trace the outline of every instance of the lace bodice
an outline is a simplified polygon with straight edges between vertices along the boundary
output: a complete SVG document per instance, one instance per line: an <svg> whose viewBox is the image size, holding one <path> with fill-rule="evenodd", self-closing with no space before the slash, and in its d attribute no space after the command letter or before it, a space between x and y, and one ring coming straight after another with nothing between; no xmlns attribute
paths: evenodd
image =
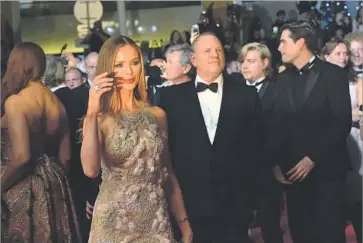
<svg viewBox="0 0 363 243"><path fill-rule="evenodd" d="M113 179L118 179L128 181L147 183L154 183L161 179L160 174L166 175L166 168L160 159L163 149L163 132L159 130L158 125L152 113L146 109L135 114L127 114L118 118L116 125L111 133L105 138L105 145L104 160L102 163L102 171L103 181L107 181Z"/></svg>
<svg viewBox="0 0 363 243"><path fill-rule="evenodd" d="M116 118L116 125L105 139L103 160L101 164L102 172L102 182L99 195L96 202L92 225L90 242L172 242L172 236L168 213L168 209L162 185L167 177L167 170L161 159L164 147L163 133L160 129L156 120L148 107L137 113L124 114ZM101 238L105 241L96 241Z"/></svg>

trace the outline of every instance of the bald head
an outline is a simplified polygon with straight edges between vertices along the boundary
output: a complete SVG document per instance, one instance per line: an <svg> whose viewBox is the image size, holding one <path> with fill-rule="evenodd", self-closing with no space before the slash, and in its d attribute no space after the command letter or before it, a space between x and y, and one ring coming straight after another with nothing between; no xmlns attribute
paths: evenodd
<svg viewBox="0 0 363 243"><path fill-rule="evenodd" d="M191 54L191 60L193 64L196 68L198 76L200 76L203 80L207 82L211 82L215 81L222 72L224 68L225 62L224 51L221 43L217 37L212 33L206 32L197 37L193 43L193 49L194 53Z"/></svg>
<svg viewBox="0 0 363 243"><path fill-rule="evenodd" d="M88 54L85 60L86 71L88 76L88 79L91 81L93 81L94 77L95 77L96 69L98 58L98 53L94 52L92 52Z"/></svg>

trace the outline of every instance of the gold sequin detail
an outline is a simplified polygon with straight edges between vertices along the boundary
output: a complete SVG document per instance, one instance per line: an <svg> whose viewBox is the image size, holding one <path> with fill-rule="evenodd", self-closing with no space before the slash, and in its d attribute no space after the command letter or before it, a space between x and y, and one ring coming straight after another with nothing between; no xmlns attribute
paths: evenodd
<svg viewBox="0 0 363 243"><path fill-rule="evenodd" d="M105 140L104 160L101 165L102 171L102 183L95 205L90 238L89 242L96 243L132 243L172 243L173 239L168 211L168 207L162 186L167 176L166 168L160 159L163 149L163 137L153 114L146 108L139 112L120 116L116 118L116 125L112 131Z"/></svg>
<svg viewBox="0 0 363 243"><path fill-rule="evenodd" d="M80 229L75 212L74 204L71 193L70 187L64 171L58 159L49 157L44 154L33 159L30 163L34 167L26 173L25 178L18 182L11 188L7 192L2 195L2 224L1 231L2 237L2 242L8 243L19 242L39 242L46 243L53 242L76 243L82 242L80 234ZM10 137L7 129L1 128L1 167L2 175L12 158Z"/></svg>

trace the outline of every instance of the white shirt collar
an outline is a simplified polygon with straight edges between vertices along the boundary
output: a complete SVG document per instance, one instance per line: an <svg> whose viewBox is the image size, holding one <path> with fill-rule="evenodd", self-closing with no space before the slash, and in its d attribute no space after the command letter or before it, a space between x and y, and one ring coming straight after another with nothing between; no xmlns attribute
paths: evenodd
<svg viewBox="0 0 363 243"><path fill-rule="evenodd" d="M262 76L262 77L252 83L247 80L246 79L246 84L249 86L256 86L254 85L262 81L266 78L266 76Z"/></svg>
<svg viewBox="0 0 363 243"><path fill-rule="evenodd" d="M159 88L164 87L168 87L173 85L175 84L169 81L166 81L162 83L163 84L157 85L155 86Z"/></svg>
<svg viewBox="0 0 363 243"><path fill-rule="evenodd" d="M310 58L309 63L311 63L315 60L316 56L314 54L311 59Z"/></svg>
<svg viewBox="0 0 363 243"><path fill-rule="evenodd" d="M218 85L218 89L217 93L221 93L222 92L223 82L224 84L223 75L221 74L212 82L210 83L217 83ZM205 81L198 75L197 74L195 81L195 86L197 86L197 83L200 82L207 84L211 84Z"/></svg>
<svg viewBox="0 0 363 243"><path fill-rule="evenodd" d="M50 89L53 93L54 92L59 89L61 88L68 87L63 83L59 85Z"/></svg>

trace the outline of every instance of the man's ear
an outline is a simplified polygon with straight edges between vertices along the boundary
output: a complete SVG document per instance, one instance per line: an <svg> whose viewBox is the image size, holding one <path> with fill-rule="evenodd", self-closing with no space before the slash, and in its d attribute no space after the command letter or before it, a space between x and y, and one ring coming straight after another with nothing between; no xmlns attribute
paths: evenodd
<svg viewBox="0 0 363 243"><path fill-rule="evenodd" d="M305 45L306 45L305 39L303 38L298 39L295 43L297 45L298 49L300 49Z"/></svg>
<svg viewBox="0 0 363 243"><path fill-rule="evenodd" d="M196 57L195 59L195 54L193 53L190 54L190 59L193 66L196 67L196 59L195 61Z"/></svg>
<svg viewBox="0 0 363 243"><path fill-rule="evenodd" d="M269 67L270 63L270 60L267 58L266 57L263 61L264 66L264 70L265 70Z"/></svg>
<svg viewBox="0 0 363 243"><path fill-rule="evenodd" d="M190 69L191 71L192 65L190 64L185 64L187 65L183 66L183 73L185 74L189 73Z"/></svg>

